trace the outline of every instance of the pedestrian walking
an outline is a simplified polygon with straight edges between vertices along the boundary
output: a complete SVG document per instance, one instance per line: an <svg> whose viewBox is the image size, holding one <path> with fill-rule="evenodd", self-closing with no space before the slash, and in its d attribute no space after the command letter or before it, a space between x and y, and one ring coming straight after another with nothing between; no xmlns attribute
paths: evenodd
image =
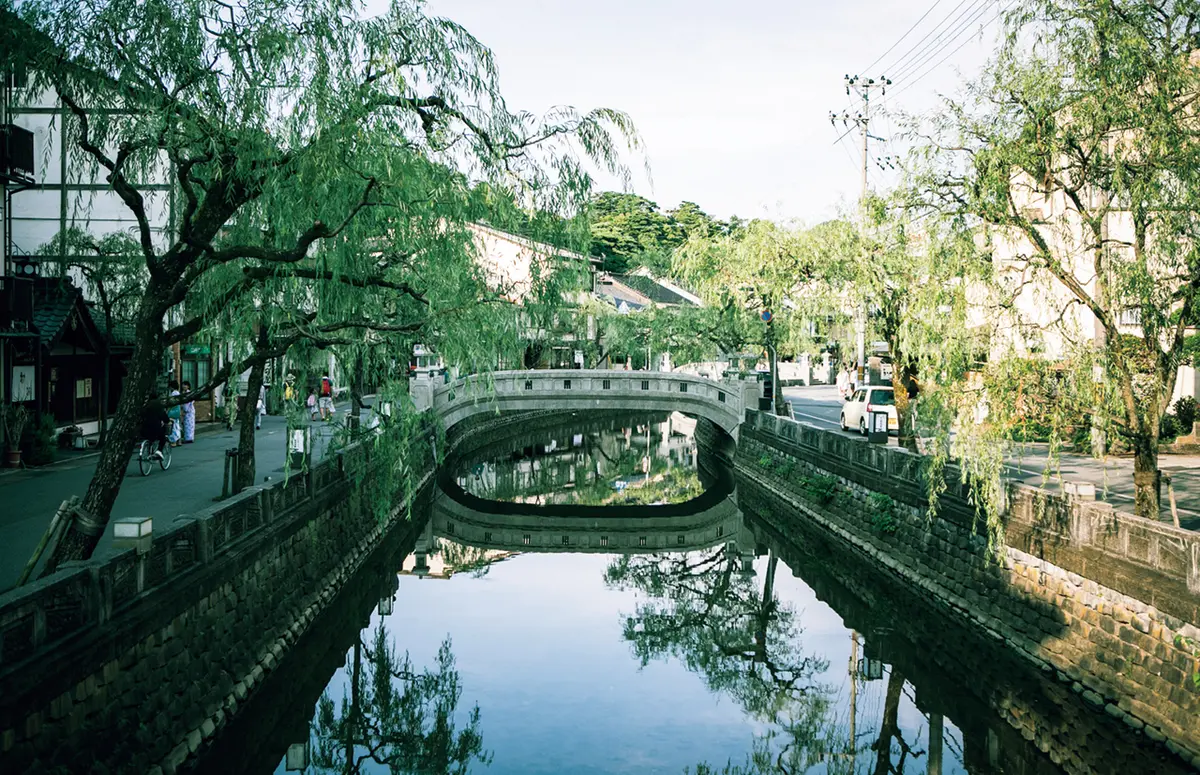
<svg viewBox="0 0 1200 775"><path fill-rule="evenodd" d="M167 409L167 414L170 421L170 427L167 435L167 439L171 446L176 447L181 445L180 439L181 437L180 420L182 411L178 403ZM172 398L178 397L180 394L178 382L172 379L168 381L169 396Z"/></svg>
<svg viewBox="0 0 1200 775"><path fill-rule="evenodd" d="M194 402L190 400L182 404L182 443L187 444L194 443L195 427L195 409ZM190 382L184 381L182 385L183 392L186 394L190 393L192 389Z"/></svg>
<svg viewBox="0 0 1200 775"><path fill-rule="evenodd" d="M840 398L845 401L850 394L850 386L851 382L848 365L844 365L838 372L836 379L836 383Z"/></svg>
<svg viewBox="0 0 1200 775"><path fill-rule="evenodd" d="M262 418L266 413L265 398L266 400L266 388L265 384L260 386L259 396L256 404L255 425L256 430L261 429Z"/></svg>
<svg viewBox="0 0 1200 775"><path fill-rule="evenodd" d="M320 389L319 408L322 421L328 421L336 412L333 403L334 387L331 379L327 374L321 378Z"/></svg>
<svg viewBox="0 0 1200 775"><path fill-rule="evenodd" d="M306 403L309 409L310 417L310 421L316 421L318 414L318 402L316 396L316 391L314 388L310 388L309 394Z"/></svg>

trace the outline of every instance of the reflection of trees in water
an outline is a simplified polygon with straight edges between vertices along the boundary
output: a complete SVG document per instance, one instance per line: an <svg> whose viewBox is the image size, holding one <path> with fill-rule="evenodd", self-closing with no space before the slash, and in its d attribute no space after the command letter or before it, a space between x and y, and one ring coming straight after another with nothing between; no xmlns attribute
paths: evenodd
<svg viewBox="0 0 1200 775"><path fill-rule="evenodd" d="M489 482L476 473L467 473L460 478L461 487L476 496L493 500L585 505L607 505L631 503L683 502L703 490L698 472L684 461L669 461L648 439L645 446L624 446L626 430L640 439L644 429L652 431L657 439L661 422L638 427L582 434L581 446L571 447L568 443L558 449L527 457L519 456L490 463L495 467L495 479ZM617 479L640 480L645 473L652 479L668 473L670 481L652 501L649 491L644 497L632 494L637 487L628 487L628 494L614 491L612 484ZM605 445L612 447L614 441L620 445L610 451ZM521 465L528 465L529 469L522 472ZM643 468L648 458L648 471Z"/></svg>
<svg viewBox="0 0 1200 775"><path fill-rule="evenodd" d="M830 747L832 694L828 686L818 680L828 668L827 660L803 653L800 637L802 633L795 608L775 598L773 590L777 561L772 555L761 583L750 574L739 572L737 559L720 546L703 552L623 556L614 560L605 573L607 585L641 592L646 598L624 622L624 634L643 666L652 660L674 657L703 678L709 690L730 695L754 718L771 726L755 740L754 751L745 764L714 768L706 764L698 765L697 773L742 773L803 771Z"/></svg>
<svg viewBox="0 0 1200 775"><path fill-rule="evenodd" d="M466 727L459 730L454 719L462 691L449 637L439 647L435 668L415 669L407 653L398 658L381 623L375 632L372 646L368 647L359 640L354 647L348 694L344 694L339 709L327 692L320 698L313 728L313 766L318 772L360 773L364 764L375 763L388 767L392 773L447 773L466 775L473 760L488 765L492 755L483 749L478 705L471 709Z"/></svg>
<svg viewBox="0 0 1200 775"><path fill-rule="evenodd" d="M773 588L777 560L772 557L760 589L754 576L739 572L737 559L720 546L697 553L621 556L608 567L605 580L610 586L642 592L648 597L624 623L624 635L644 666L654 659L674 657L703 677L710 690L729 693L754 717L771 722L798 703L821 704L827 699L828 690L815 679L829 667L826 660L803 654L795 609L774 599Z"/></svg>

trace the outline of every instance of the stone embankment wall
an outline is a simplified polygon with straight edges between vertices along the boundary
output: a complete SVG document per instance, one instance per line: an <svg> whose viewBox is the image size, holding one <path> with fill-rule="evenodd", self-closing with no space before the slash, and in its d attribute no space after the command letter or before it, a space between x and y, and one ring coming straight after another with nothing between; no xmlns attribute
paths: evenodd
<svg viewBox="0 0 1200 775"><path fill-rule="evenodd" d="M0 767L5 772L102 771L175 772L228 722L389 530L407 530L407 495L430 479L434 467L429 443L422 438L407 447L407 477L397 477L394 456L373 452L369 441L273 486L252 488L203 513L187 516L157 528L149 548L127 550L108 560L82 562L0 597ZM385 493L396 493L399 507L378 499Z"/></svg>
<svg viewBox="0 0 1200 775"><path fill-rule="evenodd" d="M1197 627L1199 536L1116 512L1103 504L1065 499L1016 485L1011 490L1006 546L999 557L989 554L986 535L954 470L946 473L949 490L940 496L938 517L928 519L923 459L902 449L875 446L789 420L751 411L741 433L737 461L738 472L777 492L821 527L927 594L958 616L975 623L1032 664L1050 672L1093 705L1200 768L1200 631Z"/></svg>
<svg viewBox="0 0 1200 775"><path fill-rule="evenodd" d="M738 502L759 545L765 545L814 591L864 643L864 656L884 661L913 685L915 706L924 713L940 715L960 729L962 762L969 772L1038 773L1051 771L1073 773L1154 773L1158 775L1183 775L1194 772L1191 765L1145 736L1132 732L1122 720L1095 710L1068 684L1051 677L964 617L948 616L944 607L919 587L909 584L857 549L835 537L791 506L780 493L739 477ZM931 750L924 737L907 740L914 748Z"/></svg>

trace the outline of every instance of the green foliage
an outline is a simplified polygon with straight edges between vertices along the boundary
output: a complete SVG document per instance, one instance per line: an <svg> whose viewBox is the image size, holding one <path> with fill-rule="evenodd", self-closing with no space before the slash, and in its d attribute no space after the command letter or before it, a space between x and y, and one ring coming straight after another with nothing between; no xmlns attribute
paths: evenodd
<svg viewBox="0 0 1200 775"><path fill-rule="evenodd" d="M340 707L327 692L319 699L315 721L311 723L312 765L316 772L359 772L366 761L400 772L436 772L451 775L466 775L474 762L487 766L493 757L483 748L478 705L464 714L457 711L463 690L448 637L439 647L435 667L417 670L407 652L399 658L381 621L370 646L356 642Z"/></svg>
<svg viewBox="0 0 1200 775"><path fill-rule="evenodd" d="M788 603L775 599L772 587L777 560L772 557L761 583L752 575L739 572L737 558L721 547L685 554L625 555L613 561L604 577L609 587L640 592L636 610L625 619L623 630L635 656L644 666L653 660L677 660L702 679L710 691L727 694L754 718L766 723L783 723L788 717L824 717L830 709L830 688L820 681L830 663L803 650L798 612Z"/></svg>
<svg viewBox="0 0 1200 775"><path fill-rule="evenodd" d="M1174 412L1181 430L1184 433L1190 433L1197 415L1197 404L1195 398L1188 396L1183 396L1174 404Z"/></svg>
<svg viewBox="0 0 1200 775"><path fill-rule="evenodd" d="M819 505L824 506L834 502L841 490L837 477L829 475L810 475L802 478L801 483L802 488L808 497Z"/></svg>
<svg viewBox="0 0 1200 775"><path fill-rule="evenodd" d="M759 466L765 469L771 468L773 464L772 458L768 455L764 454L759 458L757 462Z"/></svg>
<svg viewBox="0 0 1200 775"><path fill-rule="evenodd" d="M57 428L53 417L50 413L46 412L41 414L38 422L32 430L28 455L25 460L27 464L35 466L43 465L53 462L56 456L57 444Z"/></svg>
<svg viewBox="0 0 1200 775"><path fill-rule="evenodd" d="M872 531L882 535L891 535L897 532L899 525L897 507L893 499L883 493L872 493L868 498L867 504Z"/></svg>
<svg viewBox="0 0 1200 775"><path fill-rule="evenodd" d="M1082 396L1091 381L1095 427L1131 443L1138 471L1156 468L1156 443L1171 399L1178 363L1192 356L1196 347L1184 335L1200 304L1200 268L1193 249L1200 235L1200 132L1183 107L1200 86L1200 73L1191 57L1200 21L1189 4L1115 3L1100 8L1086 0L1034 0L1006 15L1003 44L961 101L951 103L933 119L923 170L925 201L945 219L961 222L998 254L987 303L995 322L1017 341L1003 357L1017 359L1042 354L1079 383L1073 391ZM1135 486L1137 513L1157 520L1157 497L1149 483ZM984 379L989 411L1004 405L1003 383ZM976 434L994 441L1006 438L994 425Z"/></svg>
<svg viewBox="0 0 1200 775"><path fill-rule="evenodd" d="M29 70L33 93L52 88L64 102L66 118L55 127L72 162L110 184L134 224L132 240L115 234L97 241L73 231L59 236L47 252L85 253L91 284L137 288L110 304L116 318L138 308L141 324L114 429L131 428L150 390L163 349L202 334L230 348L235 357L199 393L238 373L284 356L301 342L311 351L332 351L348 373L394 382L402 376L394 360L419 341L436 346L450 364L474 373L520 360L526 323L578 287L578 266L549 255L536 260L529 288L489 275L479 264L473 222L490 220L557 245L586 242L580 211L590 197L591 172L597 169L627 179L621 152L641 145L627 115L604 107L585 113L559 107L542 118L506 107L491 52L458 24L428 15L422 3L391 2L374 14L336 0L297 0L285 4L158 2L148 14L143 4L107 0L82 6L69 0L36 0L0 9L0 25L14 31L6 55ZM102 520L109 514L126 468L129 438L115 438L103 451L84 505ZM160 232L137 185L158 175L169 160L178 203L172 230ZM99 272L109 257L116 276Z"/></svg>
<svg viewBox="0 0 1200 775"><path fill-rule="evenodd" d="M672 251L692 236L703 237L718 233L727 233L731 225L713 219L693 202L683 202L674 210L663 212L655 202L631 193L603 192L594 198L588 207L592 253L604 258L604 268L608 271L623 273L644 265L661 274L670 272Z"/></svg>
<svg viewBox="0 0 1200 775"><path fill-rule="evenodd" d="M1180 425L1176 417L1170 414L1166 414L1160 420L1159 439L1164 442L1170 442L1180 435Z"/></svg>

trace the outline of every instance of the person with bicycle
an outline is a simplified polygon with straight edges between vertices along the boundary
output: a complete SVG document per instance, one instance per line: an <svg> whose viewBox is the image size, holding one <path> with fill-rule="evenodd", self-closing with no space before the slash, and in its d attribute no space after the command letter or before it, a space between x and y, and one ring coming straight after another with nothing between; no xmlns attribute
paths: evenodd
<svg viewBox="0 0 1200 775"><path fill-rule="evenodd" d="M147 441L156 443L152 458L156 460L162 460L164 447L168 442L168 425L171 421L164 405L157 392L153 390L143 410L141 435Z"/></svg>

